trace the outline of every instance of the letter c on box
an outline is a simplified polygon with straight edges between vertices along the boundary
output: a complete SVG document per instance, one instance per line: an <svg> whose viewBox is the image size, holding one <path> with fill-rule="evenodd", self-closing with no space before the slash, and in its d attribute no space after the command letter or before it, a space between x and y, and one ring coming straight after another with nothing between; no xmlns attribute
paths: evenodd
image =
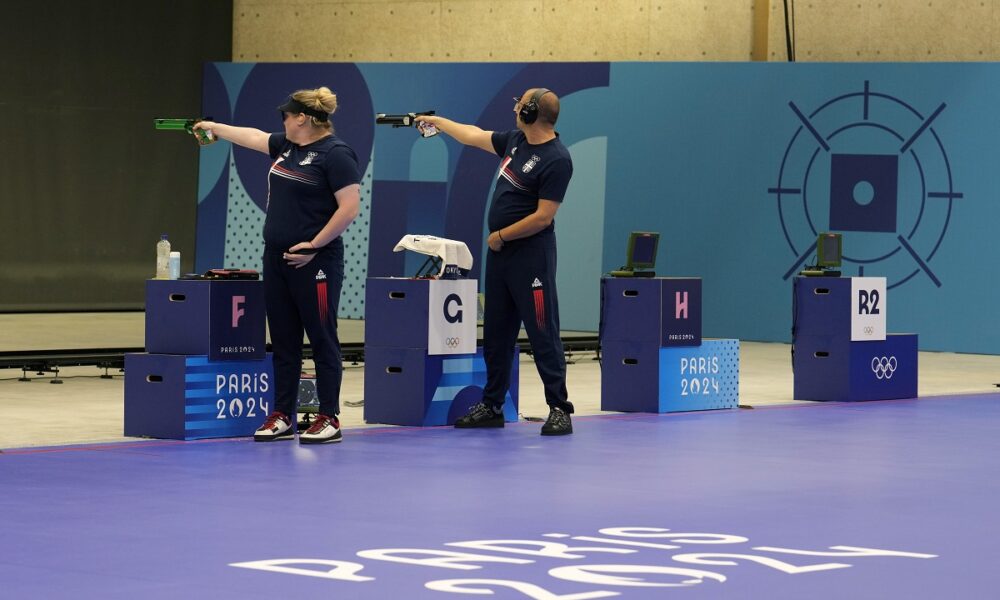
<svg viewBox="0 0 1000 600"><path fill-rule="evenodd" d="M462 304L462 301L460 296L454 293L447 296L443 305L443 311L445 320L449 323L458 323L462 322L463 311L460 309L456 310L453 314L449 312L449 304L454 303L461 308Z"/></svg>

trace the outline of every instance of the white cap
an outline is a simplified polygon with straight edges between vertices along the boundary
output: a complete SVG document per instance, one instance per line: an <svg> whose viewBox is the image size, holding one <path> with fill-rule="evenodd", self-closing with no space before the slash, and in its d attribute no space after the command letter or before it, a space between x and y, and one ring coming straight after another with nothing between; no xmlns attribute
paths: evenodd
<svg viewBox="0 0 1000 600"><path fill-rule="evenodd" d="M180 258L180 252L178 251L171 251L169 255L171 259L172 258Z"/></svg>

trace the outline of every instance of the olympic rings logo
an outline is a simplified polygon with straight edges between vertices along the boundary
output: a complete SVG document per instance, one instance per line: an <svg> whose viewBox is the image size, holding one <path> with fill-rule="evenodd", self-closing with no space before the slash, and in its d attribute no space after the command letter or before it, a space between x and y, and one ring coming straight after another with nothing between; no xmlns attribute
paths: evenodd
<svg viewBox="0 0 1000 600"><path fill-rule="evenodd" d="M873 327L871 326L865 326L863 330L865 335L872 335L873 333Z"/></svg>
<svg viewBox="0 0 1000 600"><path fill-rule="evenodd" d="M888 357L884 356L880 357L877 356L872 358L871 368L878 380L890 380L898 366L898 362L895 356Z"/></svg>
<svg viewBox="0 0 1000 600"><path fill-rule="evenodd" d="M445 344L450 348L457 348L460 344L460 337L449 337L445 339Z"/></svg>

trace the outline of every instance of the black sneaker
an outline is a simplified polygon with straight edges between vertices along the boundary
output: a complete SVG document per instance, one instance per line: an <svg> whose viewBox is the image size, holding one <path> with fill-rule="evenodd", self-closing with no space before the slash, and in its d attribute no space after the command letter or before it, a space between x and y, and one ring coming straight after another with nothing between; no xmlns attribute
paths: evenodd
<svg viewBox="0 0 1000 600"><path fill-rule="evenodd" d="M275 411L268 416L264 424L256 430L253 437L254 441L261 442L265 442L283 440L290 440L294 438L295 430L291 424L291 419L283 413Z"/></svg>
<svg viewBox="0 0 1000 600"><path fill-rule="evenodd" d="M571 418L569 414L563 410L557 407L551 407L549 415L545 423L541 429L541 435L546 436L567 435L573 433Z"/></svg>
<svg viewBox="0 0 1000 600"><path fill-rule="evenodd" d="M456 420L454 424L454 428L502 428L505 426L503 413L483 402L479 402L471 407L467 414Z"/></svg>

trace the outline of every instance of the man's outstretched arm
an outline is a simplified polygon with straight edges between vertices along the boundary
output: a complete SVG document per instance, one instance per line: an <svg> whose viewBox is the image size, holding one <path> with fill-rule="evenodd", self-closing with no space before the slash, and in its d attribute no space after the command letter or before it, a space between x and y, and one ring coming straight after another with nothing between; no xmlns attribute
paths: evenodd
<svg viewBox="0 0 1000 600"><path fill-rule="evenodd" d="M416 122L425 122L434 126L439 130L447 134L463 144L480 148L491 153L496 154L492 142L492 131L486 131L474 125L459 123L443 117L431 115L422 115L415 118Z"/></svg>

